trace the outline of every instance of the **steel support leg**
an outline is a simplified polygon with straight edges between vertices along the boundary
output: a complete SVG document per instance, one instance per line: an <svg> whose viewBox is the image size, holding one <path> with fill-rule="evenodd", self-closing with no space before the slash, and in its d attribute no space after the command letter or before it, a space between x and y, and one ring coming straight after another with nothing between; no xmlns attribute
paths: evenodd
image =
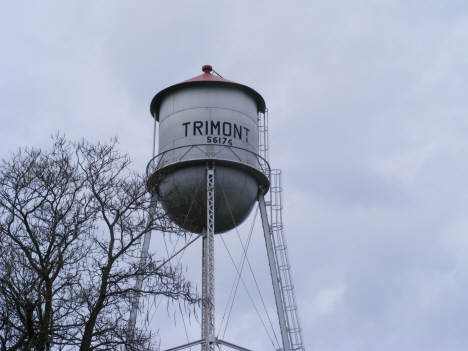
<svg viewBox="0 0 468 351"><path fill-rule="evenodd" d="M215 351L215 342L214 309L214 226L214 165L207 165L207 218L206 237L204 238L203 257L203 309L202 316L203 320L202 327L202 338L205 342L203 346L203 351Z"/></svg>
<svg viewBox="0 0 468 351"><path fill-rule="evenodd" d="M131 337L133 337L133 333L136 323L137 314L139 309L139 303L140 293L138 292L142 287L143 276L138 274L135 286L135 290L134 294L132 298L132 307L130 311L130 316L128 326L128 332ZM145 232L144 238L141 255L139 266L140 270L146 265L149 248L151 237L151 231ZM148 225L152 226L153 219L156 208L156 203L157 199L155 194L153 194L151 199L150 210L148 221Z"/></svg>
<svg viewBox="0 0 468 351"><path fill-rule="evenodd" d="M207 308L205 307L206 301L207 290L206 281L206 263L207 241L207 232L205 227L202 233L202 303L201 308L202 306L201 317L201 336L202 340L204 340L207 321ZM205 349L202 343L202 351Z"/></svg>
<svg viewBox="0 0 468 351"><path fill-rule="evenodd" d="M262 191L259 191L258 199L264 234L271 275L275 299L279 321L284 351L291 351L288 334L285 314L280 287L280 282L274 250L271 237L271 233L267 215L265 200Z"/></svg>

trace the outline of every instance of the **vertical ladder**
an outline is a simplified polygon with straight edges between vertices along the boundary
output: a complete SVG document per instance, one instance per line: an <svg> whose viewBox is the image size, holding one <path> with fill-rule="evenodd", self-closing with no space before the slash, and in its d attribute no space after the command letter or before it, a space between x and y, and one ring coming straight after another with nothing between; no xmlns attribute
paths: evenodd
<svg viewBox="0 0 468 351"><path fill-rule="evenodd" d="M270 267L274 286L279 285L279 293L280 297L277 297L277 306L280 322L280 329L286 328L288 343L283 335L283 350L289 350L305 351L294 289L286 243L282 215L282 191L281 176L282 172L279 170L272 170L269 177L271 182L269 196L266 202L259 196L260 209L270 206L270 217L268 225L268 236L265 232L266 237L267 251L270 243L273 256L270 261L270 266L274 260L275 270ZM258 117L258 126L259 154L263 159L258 160L262 169L267 169L269 164L261 164L269 161L268 115L268 109L265 109L265 113L259 112ZM275 284L277 279L279 284ZM286 327L281 325L286 323Z"/></svg>
<svg viewBox="0 0 468 351"><path fill-rule="evenodd" d="M261 169L267 169L269 160L269 152L268 129L268 109L265 109L265 113L259 112L258 117L258 133L259 151L259 155L263 158L259 160Z"/></svg>
<svg viewBox="0 0 468 351"><path fill-rule="evenodd" d="M270 206L270 229L274 250L276 264L278 273L278 277L283 303L283 307L286 319L287 328L289 336L291 350L305 351L301 327L298 312L293 282L284 231L282 212L283 207L282 202L282 195L281 170L276 169L271 171L270 202L266 204Z"/></svg>

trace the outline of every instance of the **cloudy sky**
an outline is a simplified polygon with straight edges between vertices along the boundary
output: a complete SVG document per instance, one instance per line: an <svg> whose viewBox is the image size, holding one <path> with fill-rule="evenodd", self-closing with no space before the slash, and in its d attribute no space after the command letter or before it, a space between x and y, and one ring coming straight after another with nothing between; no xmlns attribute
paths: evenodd
<svg viewBox="0 0 468 351"><path fill-rule="evenodd" d="M216 1L0 1L0 158L4 158L21 146L50 146L50 136L59 132L74 140L106 141L117 134L121 148L134 158L134 168L143 171L152 154L152 119L148 111L151 99L160 89L201 74L201 66L208 63L225 78L250 86L264 96L270 113L270 159L272 167L283 169L285 227L306 349L315 351L394 350L466 350L468 346L468 2L455 0L431 1ZM242 287L224 339L255 350L274 349ZM159 333L163 349L187 342L184 321L191 341L199 337L199 324L195 318L183 320L179 311L163 302L151 322L151 329ZM262 236L257 223L249 257L274 321L274 308ZM217 238L217 324L221 321L234 272L221 241ZM200 243L187 250L187 274L198 280ZM235 247L236 233L225 235L226 243ZM157 239L152 248L163 256L165 249ZM244 239L251 221L238 230Z"/></svg>

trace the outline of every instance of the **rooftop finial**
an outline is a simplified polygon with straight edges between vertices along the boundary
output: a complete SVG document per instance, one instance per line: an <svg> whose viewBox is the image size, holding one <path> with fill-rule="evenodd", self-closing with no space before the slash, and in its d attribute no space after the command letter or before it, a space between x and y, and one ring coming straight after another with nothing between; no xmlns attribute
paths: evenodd
<svg viewBox="0 0 468 351"><path fill-rule="evenodd" d="M210 65L205 65L202 67L202 71L206 73L207 74L211 73L212 69L212 66Z"/></svg>

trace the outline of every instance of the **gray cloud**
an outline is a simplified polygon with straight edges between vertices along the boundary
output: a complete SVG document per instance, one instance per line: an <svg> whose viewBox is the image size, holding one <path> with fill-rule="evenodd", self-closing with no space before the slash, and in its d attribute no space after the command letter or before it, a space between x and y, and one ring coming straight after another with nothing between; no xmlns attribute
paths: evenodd
<svg viewBox="0 0 468 351"><path fill-rule="evenodd" d="M2 158L21 146L48 146L50 135L60 131L72 139L106 140L118 134L122 149L128 150L142 172L151 156L152 122L148 106L155 92L201 73L202 64L210 64L224 77L252 87L264 96L270 113L270 155L272 167L284 170L285 225L307 350L466 350L467 303L465 296L468 286L468 193L466 189L468 142L467 101L468 7L464 1L426 2L329 1L316 3L242 2L51 2L34 3L17 1L0 3L0 31L2 39L0 100L2 123L0 134ZM241 291L225 338L254 349L265 350L272 347L245 293ZM183 322L176 308L159 307L151 328L159 330L163 348L185 341ZM250 256L269 306L273 306L261 231L256 228ZM235 272L218 239L218 293L220 319ZM199 247L191 248L184 257L190 275L198 280ZM235 232L225 237L238 260L240 250ZM192 317L189 336L199 337L198 324ZM154 250L165 251L161 236L154 238ZM249 223L239 229L245 238Z"/></svg>

